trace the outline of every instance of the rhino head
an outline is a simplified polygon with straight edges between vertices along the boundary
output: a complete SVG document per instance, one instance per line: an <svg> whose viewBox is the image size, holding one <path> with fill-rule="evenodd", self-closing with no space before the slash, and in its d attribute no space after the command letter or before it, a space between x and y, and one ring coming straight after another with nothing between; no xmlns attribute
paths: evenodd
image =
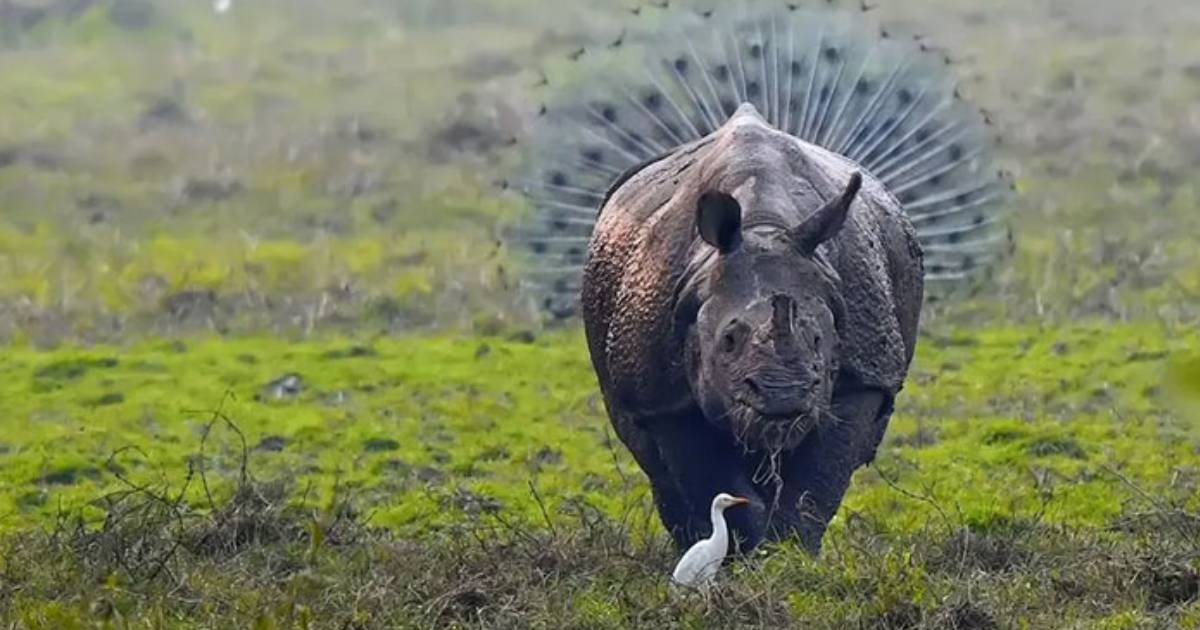
<svg viewBox="0 0 1200 630"><path fill-rule="evenodd" d="M818 246L835 236L842 228L862 183L861 174L854 173L841 194L810 213L800 224L789 229L769 226L743 227L743 208L735 196L717 189L700 194L696 207L696 225L705 247L711 248L703 281L683 290L676 311L677 330L686 331L684 365L692 394L709 420L728 430L748 449L788 449L796 447L820 420L827 418L838 368L838 328L845 311L835 272L818 251Z"/></svg>

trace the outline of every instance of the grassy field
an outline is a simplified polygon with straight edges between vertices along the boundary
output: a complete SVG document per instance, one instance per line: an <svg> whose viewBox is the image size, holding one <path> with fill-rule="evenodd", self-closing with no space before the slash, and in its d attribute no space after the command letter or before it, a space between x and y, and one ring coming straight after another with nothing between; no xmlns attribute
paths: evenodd
<svg viewBox="0 0 1200 630"><path fill-rule="evenodd" d="M879 8L882 18L919 26L952 50L970 95L994 113L1005 137L1003 162L1017 174L1016 256L974 295L927 308L916 361L877 464L860 472L818 559L784 544L731 565L711 602L680 600L666 590L674 559L635 464L610 434L578 327L542 328L515 286L520 266L499 237L524 206L494 185L520 157L520 140L540 98L535 68L588 38L609 42L620 29L617 5L500 0L388 1L249 0L220 17L204 3L175 0L22 0L0 3L0 488L0 628L378 628L1200 628L1200 249L1200 186L1200 10L1191 3L895 1Z"/></svg>
<svg viewBox="0 0 1200 630"><path fill-rule="evenodd" d="M7 533L0 612L18 626L49 627L93 622L275 627L386 626L444 627L452 622L489 627L642 627L643 622L704 628L721 621L826 627L1165 627L1200 623L1199 530L1200 436L1188 414L1200 365L1200 336L1151 325L1097 323L1053 328L952 329L925 335L909 386L876 465L861 472L818 561L786 547L735 567L712 611L671 601L664 590L672 556L649 507L647 487L629 456L610 438L578 333L511 339L478 337L333 339L295 343L269 338L203 339L55 351L13 350L0 362L6 413L15 423L0 445L0 526Z"/></svg>
<svg viewBox="0 0 1200 630"><path fill-rule="evenodd" d="M529 326L531 316L514 287L519 270L498 236L525 207L495 184L513 175L529 125L544 97L537 68L557 65L580 42L607 42L619 34L622 14L610 4L485 0L400 3L366 0L334 5L313 0L247 2L216 16L206 4L182 0L23 0L15 5L43 7L23 30L9 14L0 61L0 339L48 345L67 339L106 341L196 331L310 333L318 329L458 330L487 332L499 321ZM879 19L918 29L952 52L967 94L993 113L1005 143L1002 164L1014 172L1022 194L1014 210L1018 253L980 299L954 309L983 322L1065 320L1092 316L1195 322L1200 301L1200 260L1189 236L1200 231L1194 172L1200 162L1200 130L1195 105L1200 95L1200 10L1185 1L1141 7L1113 2L1096 12L1088 2L1020 0L1000 6L946 1L887 3Z"/></svg>

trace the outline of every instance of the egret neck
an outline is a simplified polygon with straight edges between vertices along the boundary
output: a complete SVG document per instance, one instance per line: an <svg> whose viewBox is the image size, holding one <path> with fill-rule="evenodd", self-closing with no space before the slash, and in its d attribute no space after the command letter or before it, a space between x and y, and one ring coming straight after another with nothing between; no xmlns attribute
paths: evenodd
<svg viewBox="0 0 1200 630"><path fill-rule="evenodd" d="M712 545L720 555L722 560L728 552L728 529L724 513L726 506L714 502L710 509L710 515L713 531L712 535L710 539Z"/></svg>

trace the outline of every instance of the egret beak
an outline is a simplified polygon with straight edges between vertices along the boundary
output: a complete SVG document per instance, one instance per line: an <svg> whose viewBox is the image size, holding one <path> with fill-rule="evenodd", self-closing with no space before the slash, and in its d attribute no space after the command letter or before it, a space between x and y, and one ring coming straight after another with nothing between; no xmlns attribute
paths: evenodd
<svg viewBox="0 0 1200 630"><path fill-rule="evenodd" d="M734 497L732 505L746 505L750 503L748 499L741 497Z"/></svg>

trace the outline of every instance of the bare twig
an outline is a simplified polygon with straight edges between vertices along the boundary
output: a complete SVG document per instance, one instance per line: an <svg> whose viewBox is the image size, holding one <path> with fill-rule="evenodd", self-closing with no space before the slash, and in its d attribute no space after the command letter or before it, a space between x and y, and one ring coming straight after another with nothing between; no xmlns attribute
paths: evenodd
<svg viewBox="0 0 1200 630"><path fill-rule="evenodd" d="M558 538L558 532L547 510L546 506L539 493L533 480L532 479L527 482L530 490L538 506L543 518L553 537L556 539Z"/></svg>
<svg viewBox="0 0 1200 630"><path fill-rule="evenodd" d="M615 469L625 488L629 488L632 484L630 479L625 472L620 462L619 456L615 447L614 440L608 425L604 425L604 442L605 446L609 452Z"/></svg>
<svg viewBox="0 0 1200 630"><path fill-rule="evenodd" d="M941 506L932 495L932 491L925 494L918 494L903 488L899 485L896 479L889 477L882 467L876 465L875 468L882 480L893 490L909 498L925 504L931 507L941 518L945 525L948 532L952 533L955 529L955 525Z"/></svg>

